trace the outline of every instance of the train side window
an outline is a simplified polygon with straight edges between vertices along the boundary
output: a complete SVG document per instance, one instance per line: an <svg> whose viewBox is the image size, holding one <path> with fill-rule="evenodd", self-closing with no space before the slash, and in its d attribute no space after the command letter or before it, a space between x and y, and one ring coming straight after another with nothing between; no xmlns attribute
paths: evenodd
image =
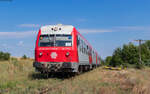
<svg viewBox="0 0 150 94"><path fill-rule="evenodd" d="M82 40L80 38L80 44L82 47Z"/></svg>
<svg viewBox="0 0 150 94"><path fill-rule="evenodd" d="M78 36L77 37L77 46L81 45L80 44L80 40Z"/></svg>
<svg viewBox="0 0 150 94"><path fill-rule="evenodd" d="M84 55L85 53L85 47L84 49Z"/></svg>
<svg viewBox="0 0 150 94"><path fill-rule="evenodd" d="M89 48L87 44L87 50Z"/></svg>
<svg viewBox="0 0 150 94"><path fill-rule="evenodd" d="M83 55L85 52L85 50L83 46Z"/></svg>
<svg viewBox="0 0 150 94"><path fill-rule="evenodd" d="M85 55L87 52L87 50L85 45Z"/></svg>
<svg viewBox="0 0 150 94"><path fill-rule="evenodd" d="M87 48L86 50L86 56L88 53Z"/></svg>
<svg viewBox="0 0 150 94"><path fill-rule="evenodd" d="M87 49L88 51L87 46L87 44L85 50L86 48L86 55L87 53Z"/></svg>
<svg viewBox="0 0 150 94"><path fill-rule="evenodd" d="M88 54L88 49L87 51L87 56Z"/></svg>
<svg viewBox="0 0 150 94"><path fill-rule="evenodd" d="M83 40L82 41L82 49L84 47Z"/></svg>
<svg viewBox="0 0 150 94"><path fill-rule="evenodd" d="M82 53L82 48L80 46L80 50Z"/></svg>

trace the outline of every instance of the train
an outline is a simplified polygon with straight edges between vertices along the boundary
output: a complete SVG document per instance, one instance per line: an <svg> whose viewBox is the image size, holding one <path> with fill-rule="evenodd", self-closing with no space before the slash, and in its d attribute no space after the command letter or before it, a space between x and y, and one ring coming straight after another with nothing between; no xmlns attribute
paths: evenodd
<svg viewBox="0 0 150 94"><path fill-rule="evenodd" d="M89 42L80 34L74 26L70 25L65 25L60 24L56 25L47 25L40 27L37 37L36 41L35 50L35 59L33 63L33 67L35 67L36 71L40 72L41 73L55 73L59 72L68 73L75 73L79 74L85 71L88 71L93 69L101 65L101 59L97 52L93 49Z"/></svg>

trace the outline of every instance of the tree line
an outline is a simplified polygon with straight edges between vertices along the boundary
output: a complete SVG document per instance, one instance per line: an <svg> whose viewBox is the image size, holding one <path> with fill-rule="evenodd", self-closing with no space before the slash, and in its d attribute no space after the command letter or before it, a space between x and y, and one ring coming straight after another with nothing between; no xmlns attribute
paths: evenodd
<svg viewBox="0 0 150 94"><path fill-rule="evenodd" d="M7 52L4 52L0 51L0 61L9 60L11 58L11 54ZM27 59L28 57L24 54L21 58L23 59Z"/></svg>
<svg viewBox="0 0 150 94"><path fill-rule="evenodd" d="M112 56L108 56L105 60L105 65L116 67L117 66L129 67L133 66L134 67L139 68L143 66L150 66L150 41L146 41L145 43L142 43L141 48L141 53L142 63L139 62L139 46L134 45L133 43L125 44L121 47L115 49Z"/></svg>

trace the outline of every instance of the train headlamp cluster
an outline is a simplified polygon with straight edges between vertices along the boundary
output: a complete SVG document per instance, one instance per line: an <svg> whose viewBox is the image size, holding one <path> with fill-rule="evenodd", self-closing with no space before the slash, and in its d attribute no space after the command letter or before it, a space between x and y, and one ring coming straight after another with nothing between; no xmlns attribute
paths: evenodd
<svg viewBox="0 0 150 94"><path fill-rule="evenodd" d="M57 31L62 29L61 28L55 27L50 29L53 31Z"/></svg>

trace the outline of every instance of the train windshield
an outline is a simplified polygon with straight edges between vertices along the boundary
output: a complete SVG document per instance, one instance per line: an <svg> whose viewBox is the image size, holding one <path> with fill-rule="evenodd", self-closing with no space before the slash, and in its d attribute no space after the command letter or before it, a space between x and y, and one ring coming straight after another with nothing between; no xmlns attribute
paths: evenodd
<svg viewBox="0 0 150 94"><path fill-rule="evenodd" d="M65 47L72 46L72 36L70 35L59 35L61 34L57 35L58 34L54 35L41 35L39 39L39 46L42 47L52 46L56 46L61 47L61 46Z"/></svg>

